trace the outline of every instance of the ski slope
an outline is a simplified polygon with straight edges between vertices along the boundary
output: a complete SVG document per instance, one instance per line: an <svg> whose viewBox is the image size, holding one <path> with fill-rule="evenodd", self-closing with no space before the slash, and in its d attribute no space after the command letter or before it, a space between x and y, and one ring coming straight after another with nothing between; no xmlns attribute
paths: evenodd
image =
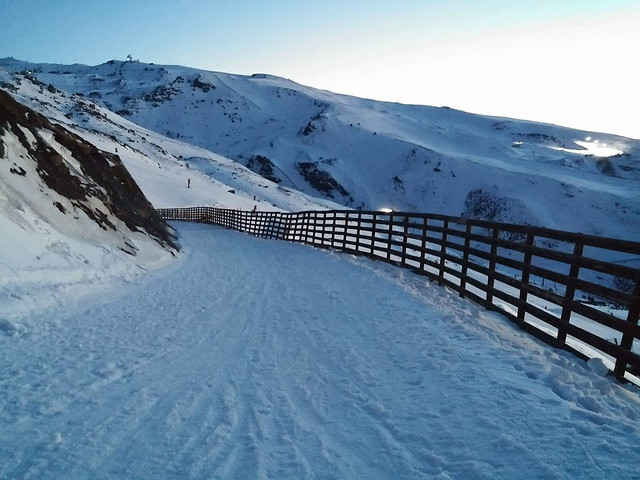
<svg viewBox="0 0 640 480"><path fill-rule="evenodd" d="M640 398L634 388L603 377L598 359L587 363L535 341L495 313L488 312L413 274L381 263L280 241L265 240L207 225L175 224L186 254L168 268L46 313L23 317L19 330L0 322L0 479L242 478L465 479L496 478L561 479L632 478L640 469L637 447L640 441Z"/></svg>

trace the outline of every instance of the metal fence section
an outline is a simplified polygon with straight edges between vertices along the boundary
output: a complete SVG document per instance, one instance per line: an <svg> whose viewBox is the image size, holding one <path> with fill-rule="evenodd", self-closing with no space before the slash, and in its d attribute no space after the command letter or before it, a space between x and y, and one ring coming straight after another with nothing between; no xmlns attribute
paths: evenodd
<svg viewBox="0 0 640 480"><path fill-rule="evenodd" d="M597 354L608 360L615 375L621 380L626 375L640 375L640 243L536 227L422 213L359 211L254 212L206 207L157 209L164 219L211 223L264 238L287 240L379 259L424 275L486 307L500 312L522 328L551 345L569 350L585 359Z"/></svg>

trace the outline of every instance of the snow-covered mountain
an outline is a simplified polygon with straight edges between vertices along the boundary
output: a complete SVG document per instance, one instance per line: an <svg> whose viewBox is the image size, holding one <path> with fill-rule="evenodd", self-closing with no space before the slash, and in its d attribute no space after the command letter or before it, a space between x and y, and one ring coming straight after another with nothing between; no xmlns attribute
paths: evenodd
<svg viewBox="0 0 640 480"><path fill-rule="evenodd" d="M41 94L63 90L77 95L65 113L68 121L85 127L91 124L91 103L99 105L95 111L119 124L112 112L160 135L234 159L285 189L294 189L353 207L422 211L471 216L628 238L640 231L640 141L544 124L470 114L452 109L386 103L344 96L303 86L285 79L257 73L251 77L198 70L184 67L113 61L97 66L34 64L3 58L4 88L17 88L17 94L23 93L23 84L37 85ZM210 161L224 162L221 157L195 152L189 166L205 171L227 185L228 173L223 179ZM237 196L218 203L236 206ZM61 105L40 105L40 109L59 109ZM160 149L149 157L165 155ZM123 144L134 138L120 138Z"/></svg>
<svg viewBox="0 0 640 480"><path fill-rule="evenodd" d="M80 284L85 291L92 281L112 277L127 278L154 267L166 264L174 255L178 248L169 228L146 199L117 156L103 152L59 125L53 124L43 116L17 102L7 93L0 91L0 250L3 258L0 264L0 301L6 311L30 310L34 301L45 305L55 300L57 290Z"/></svg>
<svg viewBox="0 0 640 480"><path fill-rule="evenodd" d="M318 199L278 185L232 161L209 151L147 130L84 98L46 86L30 75L17 75L0 68L0 84L2 88L3 108L11 102L13 111L36 110L20 118L2 116L0 146L0 213L0 247L4 255L0 267L0 302L3 306L0 330L10 328L2 323L21 314L66 301L118 279L126 281L141 272L164 265L171 260L172 240L160 231L156 213L141 193L156 207L199 205L204 204L235 208L296 210L338 207L335 203ZM92 186L108 184L107 193L120 188L120 183L140 195L133 203L119 204L105 197L102 187L96 189ZM110 164L109 170L96 179L86 172L86 151L91 162ZM66 177L40 175L46 168L34 162L39 160L69 173ZM141 232L130 231L129 226L141 227ZM85 200L81 189L90 187ZM56 184L48 185L52 178L59 178ZM60 140L60 136L72 143L75 147Z"/></svg>
<svg viewBox="0 0 640 480"><path fill-rule="evenodd" d="M352 205L386 205L532 222L628 237L638 234L638 142L607 135L624 154L600 159L551 148L570 148L571 130L429 108L383 104L321 92L272 77L234 77L175 67L115 63L96 67L39 66L28 72L20 62L2 61L11 68L1 70L0 113L0 478L392 478L629 478L639 471L640 407L635 390L606 378L607 366L599 357L584 363L565 352L544 346L501 317L428 281L387 264L290 243L265 240L208 225L184 224L177 227L185 254L176 255L174 240L134 182L157 207L208 204L226 207L295 210L335 207L330 198ZM253 99L237 114L197 116L211 94L224 89L215 79L225 79L228 99ZM171 70L183 78L171 99L163 103L151 97ZM174 110L172 138L132 122L163 122L160 109ZM140 89L138 101L120 98L105 85L117 81L122 70L121 87ZM173 265L130 283L139 272L167 264L178 255ZM92 291L101 296L69 305L69 300ZM104 86L84 94L85 82ZM321 200L295 190L292 185L325 198ZM261 175L209 148L244 162ZM263 126L259 115L275 118Z"/></svg>
<svg viewBox="0 0 640 480"><path fill-rule="evenodd" d="M150 131L79 95L65 92L39 81L31 73L16 74L0 67L0 86L20 101L105 151L115 154L121 159L148 199L157 207L189 206L206 204L230 208L240 208L248 210L252 208L290 210L333 208L340 206L334 202L314 198L270 181L235 162L205 149Z"/></svg>

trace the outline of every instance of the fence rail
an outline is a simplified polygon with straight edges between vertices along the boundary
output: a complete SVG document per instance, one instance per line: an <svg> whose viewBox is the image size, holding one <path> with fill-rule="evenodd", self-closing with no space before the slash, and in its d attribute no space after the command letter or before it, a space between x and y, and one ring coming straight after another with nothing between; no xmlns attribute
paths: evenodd
<svg viewBox="0 0 640 480"><path fill-rule="evenodd" d="M522 328L551 345L569 350L585 359L596 354L604 358L618 379L640 374L640 243L535 227L423 213L356 211L257 212L201 207L157 209L163 219L205 222L245 232L263 238L280 239L372 257L407 268L447 286L487 308L499 311Z"/></svg>

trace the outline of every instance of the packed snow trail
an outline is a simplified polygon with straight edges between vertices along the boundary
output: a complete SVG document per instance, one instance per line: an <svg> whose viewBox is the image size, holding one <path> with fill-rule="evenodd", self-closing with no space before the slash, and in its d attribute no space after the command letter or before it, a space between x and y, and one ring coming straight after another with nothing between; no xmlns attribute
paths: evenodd
<svg viewBox="0 0 640 480"><path fill-rule="evenodd" d="M637 446L640 442L638 390L601 376L596 362L587 363L535 341L495 313L487 312L420 277L385 264L280 241L265 240L207 225L177 224L187 255L177 264L136 283L111 290L103 297L25 319L22 331L0 329L0 479L331 478L341 479L492 478L629 478L640 473Z"/></svg>

